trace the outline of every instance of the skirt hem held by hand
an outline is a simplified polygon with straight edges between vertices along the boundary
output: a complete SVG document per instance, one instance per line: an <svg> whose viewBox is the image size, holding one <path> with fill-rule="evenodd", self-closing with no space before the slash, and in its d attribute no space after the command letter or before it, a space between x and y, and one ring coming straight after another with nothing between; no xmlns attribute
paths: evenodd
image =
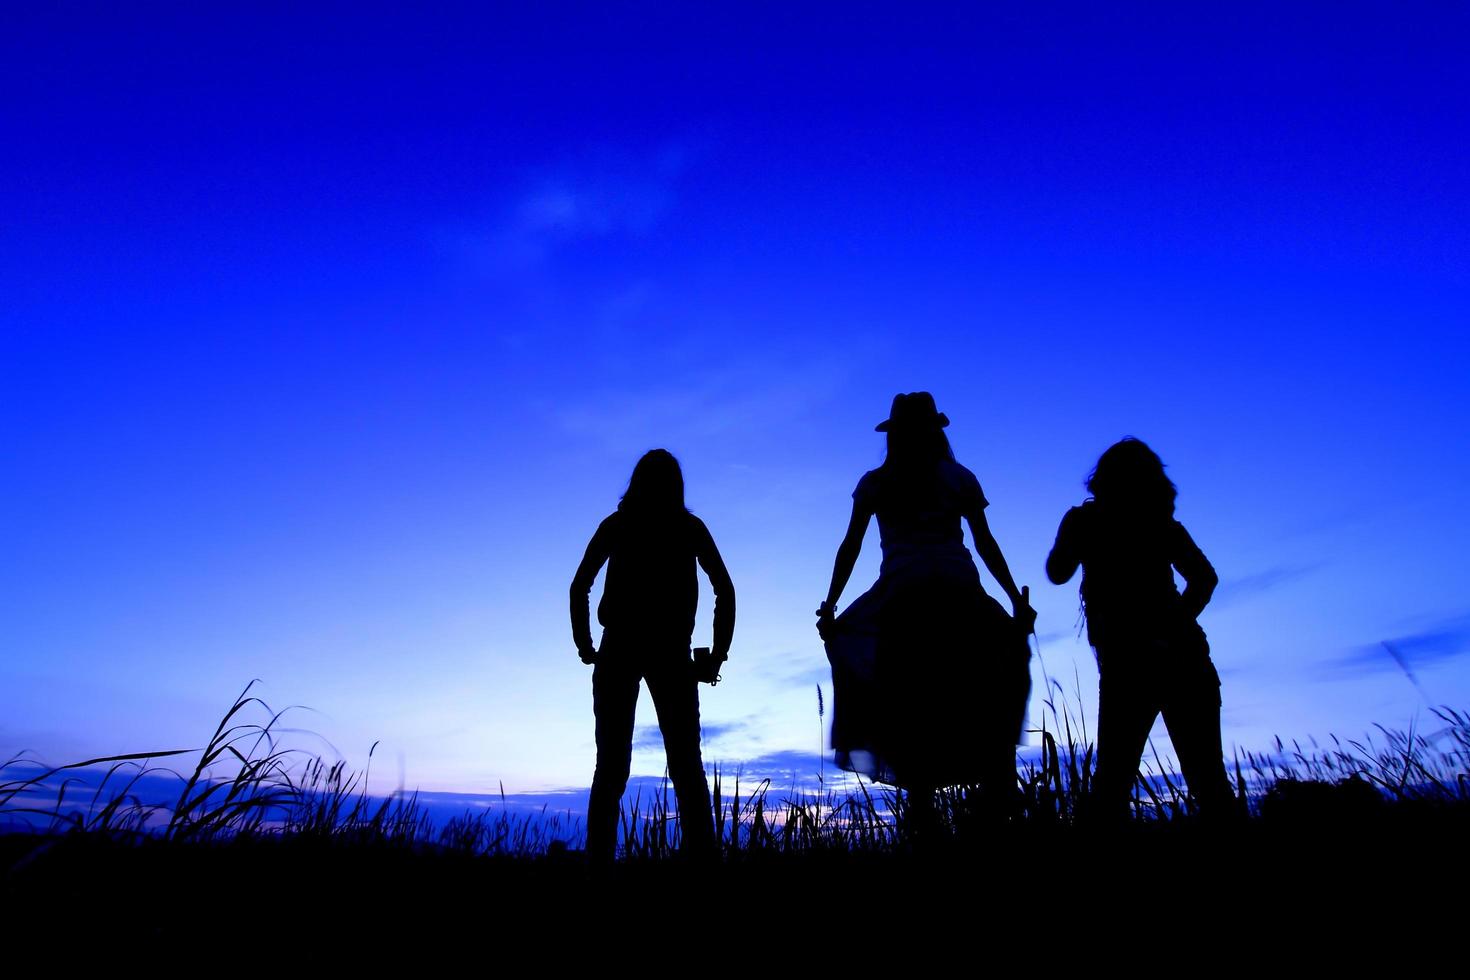
<svg viewBox="0 0 1470 980"><path fill-rule="evenodd" d="M981 588L973 571L970 576L935 574L883 576L836 619L825 645L833 676L832 746L838 766L895 786L978 784L996 752L1013 753L1021 738L1030 686L1028 639L1012 617Z"/></svg>

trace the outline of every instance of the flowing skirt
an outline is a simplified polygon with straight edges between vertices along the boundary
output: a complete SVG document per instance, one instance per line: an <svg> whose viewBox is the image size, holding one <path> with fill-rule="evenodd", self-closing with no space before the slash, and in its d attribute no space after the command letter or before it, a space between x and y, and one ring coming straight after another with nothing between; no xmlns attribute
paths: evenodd
<svg viewBox="0 0 1470 980"><path fill-rule="evenodd" d="M833 676L832 746L838 766L896 786L941 786L979 783L994 767L998 754L1007 753L1013 766L1015 746L1020 743L1030 686L1028 637L999 603L984 592L967 554L968 571L945 566L880 575L879 581L838 616L825 645Z"/></svg>

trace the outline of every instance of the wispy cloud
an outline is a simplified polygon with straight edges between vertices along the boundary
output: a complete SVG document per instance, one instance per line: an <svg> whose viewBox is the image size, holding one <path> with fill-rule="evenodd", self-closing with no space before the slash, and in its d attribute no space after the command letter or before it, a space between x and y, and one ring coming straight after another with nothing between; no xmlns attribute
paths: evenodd
<svg viewBox="0 0 1470 980"><path fill-rule="evenodd" d="M747 733L751 727L751 721L747 719L724 723L706 723L701 726L701 735L703 743L711 743L734 735Z"/></svg>
<svg viewBox="0 0 1470 980"><path fill-rule="evenodd" d="M1385 639L1361 646L1344 655L1325 662L1323 668L1335 674L1358 674L1397 670L1403 672L1418 685L1413 671L1470 654L1470 614L1464 614L1435 624L1429 628L1418 632Z"/></svg>
<svg viewBox="0 0 1470 980"><path fill-rule="evenodd" d="M819 685L831 686L831 669L825 658L818 659L809 653L799 654L792 652L764 661L752 667L753 675L783 688L812 688Z"/></svg>
<svg viewBox="0 0 1470 980"><path fill-rule="evenodd" d="M722 780L740 770L742 782L748 779L769 778L774 786L791 785L803 785L814 780L820 770L832 773L834 768L830 757L804 750L778 750L737 761L720 761Z"/></svg>
<svg viewBox="0 0 1470 980"><path fill-rule="evenodd" d="M452 236L455 251L468 258L473 265L489 273L522 273L546 264L559 249L579 241L619 236L642 237L654 228L674 204L676 183L688 153L673 143L651 154L591 153L573 163L554 166L527 177L516 194L502 206L499 215L477 228L462 229Z"/></svg>
<svg viewBox="0 0 1470 980"><path fill-rule="evenodd" d="M1277 565L1247 576L1222 581L1212 599L1212 606L1218 607L1243 601L1260 594L1267 593L1308 576L1322 567L1321 563L1298 563Z"/></svg>
<svg viewBox="0 0 1470 980"><path fill-rule="evenodd" d="M752 730L753 719L741 719L728 722L706 722L701 725L701 745L706 746L732 736L745 734ZM633 740L633 750L638 751L662 751L664 747L663 737L657 724L636 727Z"/></svg>
<svg viewBox="0 0 1470 980"><path fill-rule="evenodd" d="M663 748L663 741L660 729L655 725L641 726L635 729L632 745L633 751L648 751L659 750Z"/></svg>
<svg viewBox="0 0 1470 980"><path fill-rule="evenodd" d="M1085 629L1080 626L1074 630L1062 630L1042 632L1037 635L1037 641L1045 647L1057 643L1069 642L1086 636Z"/></svg>
<svg viewBox="0 0 1470 980"><path fill-rule="evenodd" d="M665 338L642 356L642 363L613 363L608 366L620 383L592 392L585 401L564 406L554 413L564 432L572 436L593 439L616 451L647 443L651 433L668 442L691 442L785 430L804 419L814 417L833 401L851 377L855 355L820 351L804 344L800 350L782 350L779 344L762 348L760 356L721 357L722 363L712 360L707 338L689 337L682 345ZM689 377L699 377L698 385L689 384ZM615 357L627 357L622 346Z"/></svg>

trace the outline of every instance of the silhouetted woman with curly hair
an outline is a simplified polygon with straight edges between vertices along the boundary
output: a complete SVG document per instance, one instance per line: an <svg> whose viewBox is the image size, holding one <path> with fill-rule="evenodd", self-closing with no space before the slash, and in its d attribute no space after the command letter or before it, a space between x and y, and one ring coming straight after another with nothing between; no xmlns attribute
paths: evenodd
<svg viewBox="0 0 1470 980"><path fill-rule="evenodd" d="M1142 441L1129 437L1106 449L1085 484L1091 497L1065 514L1046 565L1051 582L1065 584L1081 565L1083 575L1080 588L1089 640L1095 651L1099 672L1098 759L1094 785L1096 815L1109 820L1124 819L1144 748L1155 719L1162 713L1188 788L1203 815L1218 816L1228 812L1233 799L1222 757L1220 683L1205 634L1196 621L1219 582L1213 567L1174 514L1176 490L1159 457ZM1187 585L1182 595L1174 582L1176 569Z"/></svg>

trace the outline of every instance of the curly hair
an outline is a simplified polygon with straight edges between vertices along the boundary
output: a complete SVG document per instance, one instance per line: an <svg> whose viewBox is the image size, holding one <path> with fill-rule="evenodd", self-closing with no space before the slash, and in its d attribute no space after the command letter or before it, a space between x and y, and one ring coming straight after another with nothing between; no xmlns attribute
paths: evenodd
<svg viewBox="0 0 1470 980"><path fill-rule="evenodd" d="M1086 488L1095 500L1105 506L1140 514L1172 518L1178 489L1165 473L1165 466L1158 455L1142 440L1129 436L1112 445L1103 453L1085 483Z"/></svg>

